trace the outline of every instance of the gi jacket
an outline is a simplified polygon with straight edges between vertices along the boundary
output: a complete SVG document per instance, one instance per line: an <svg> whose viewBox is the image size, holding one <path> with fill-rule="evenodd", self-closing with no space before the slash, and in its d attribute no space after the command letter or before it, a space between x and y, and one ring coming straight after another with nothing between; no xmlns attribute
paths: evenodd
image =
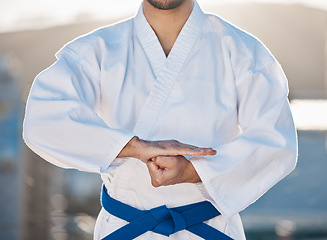
<svg viewBox="0 0 327 240"><path fill-rule="evenodd" d="M166 56L154 32L146 20L141 7L136 17L112 26L104 27L70 42L57 53L57 61L37 76L34 82L28 99L24 124L24 137L28 146L46 160L58 166L99 173L112 197L139 209L148 209L162 205L174 207L208 199L223 214L207 222L211 225L235 239L245 239L242 224L238 213L256 200L270 188L294 169L297 156L296 134L287 97L288 93L287 80L278 62L260 41L216 16L204 14L195 1L192 13L180 33L170 53ZM156 188L152 187L146 165L136 158L115 158L123 147L135 135L146 140L163 140L174 139L190 144L206 147L212 147L217 150L216 156L191 157L190 159L202 181L198 184L187 183ZM127 223L102 210L96 225L95 240L103 237ZM197 239L198 237L187 231L182 231L172 235L170 239ZM165 237L148 231L139 239L165 239Z"/></svg>

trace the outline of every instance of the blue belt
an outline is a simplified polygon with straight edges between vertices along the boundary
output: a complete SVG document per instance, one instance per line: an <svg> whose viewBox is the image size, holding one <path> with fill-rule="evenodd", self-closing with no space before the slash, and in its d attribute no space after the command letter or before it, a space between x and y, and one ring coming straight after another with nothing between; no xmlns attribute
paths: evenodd
<svg viewBox="0 0 327 240"><path fill-rule="evenodd" d="M218 230L204 223L203 222L220 215L220 213L210 202L206 201L196 203L173 208L168 208L164 206L157 207L149 210L140 210L112 198L108 195L107 190L103 184L101 201L102 205L106 211L115 216L130 223L118 229L102 239L103 240L126 240L133 239L149 231L151 231L162 235L167 236L182 230L186 230L202 238L210 240L231 240L233 239Z"/></svg>

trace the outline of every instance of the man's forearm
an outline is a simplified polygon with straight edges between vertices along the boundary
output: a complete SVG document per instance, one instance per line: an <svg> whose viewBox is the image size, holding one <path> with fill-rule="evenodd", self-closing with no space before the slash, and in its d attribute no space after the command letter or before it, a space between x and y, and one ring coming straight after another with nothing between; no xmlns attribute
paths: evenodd
<svg viewBox="0 0 327 240"><path fill-rule="evenodd" d="M215 155L216 151L211 148L203 148L195 146L182 143L176 140L152 141L147 141L140 139L135 135L125 146L121 151L117 157L132 157L137 158L146 163L153 158L160 156L176 156L185 155L189 156L210 155Z"/></svg>
<svg viewBox="0 0 327 240"><path fill-rule="evenodd" d="M141 142L137 136L134 136L125 146L121 151L117 157L132 157L137 158L141 160L140 157L140 149L142 149L141 143L139 142Z"/></svg>

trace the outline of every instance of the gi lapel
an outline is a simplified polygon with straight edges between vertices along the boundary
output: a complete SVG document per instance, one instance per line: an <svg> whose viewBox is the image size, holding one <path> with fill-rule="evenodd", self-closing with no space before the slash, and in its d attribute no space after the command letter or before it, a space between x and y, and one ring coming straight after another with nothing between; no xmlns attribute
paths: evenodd
<svg viewBox="0 0 327 240"><path fill-rule="evenodd" d="M134 129L133 133L142 138L147 139L170 93L170 91L180 72L187 57L199 35L205 19L205 15L195 1L192 13L181 31L174 45L169 54L168 58L166 58L163 50L153 30L144 17L142 7L140 9L134 20L134 26L138 37L150 62L153 71L156 77L156 81L141 111Z"/></svg>

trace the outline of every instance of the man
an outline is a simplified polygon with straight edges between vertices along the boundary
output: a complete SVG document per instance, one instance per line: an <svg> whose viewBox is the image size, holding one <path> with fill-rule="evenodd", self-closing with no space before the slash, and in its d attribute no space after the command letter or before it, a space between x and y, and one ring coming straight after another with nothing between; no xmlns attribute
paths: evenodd
<svg viewBox="0 0 327 240"><path fill-rule="evenodd" d="M167 235L172 239L245 239L241 221L238 213L256 200L276 183L292 171L296 163L297 151L296 135L287 98L288 88L285 76L280 66L267 49L255 38L215 16L204 14L194 0L144 0L135 18L93 32L69 43L56 55L58 60L50 67L36 77L28 100L24 125L24 138L29 147L46 160L60 167L77 169L101 174L104 184L102 199L103 208L98 216L94 239L165 239Z"/></svg>

